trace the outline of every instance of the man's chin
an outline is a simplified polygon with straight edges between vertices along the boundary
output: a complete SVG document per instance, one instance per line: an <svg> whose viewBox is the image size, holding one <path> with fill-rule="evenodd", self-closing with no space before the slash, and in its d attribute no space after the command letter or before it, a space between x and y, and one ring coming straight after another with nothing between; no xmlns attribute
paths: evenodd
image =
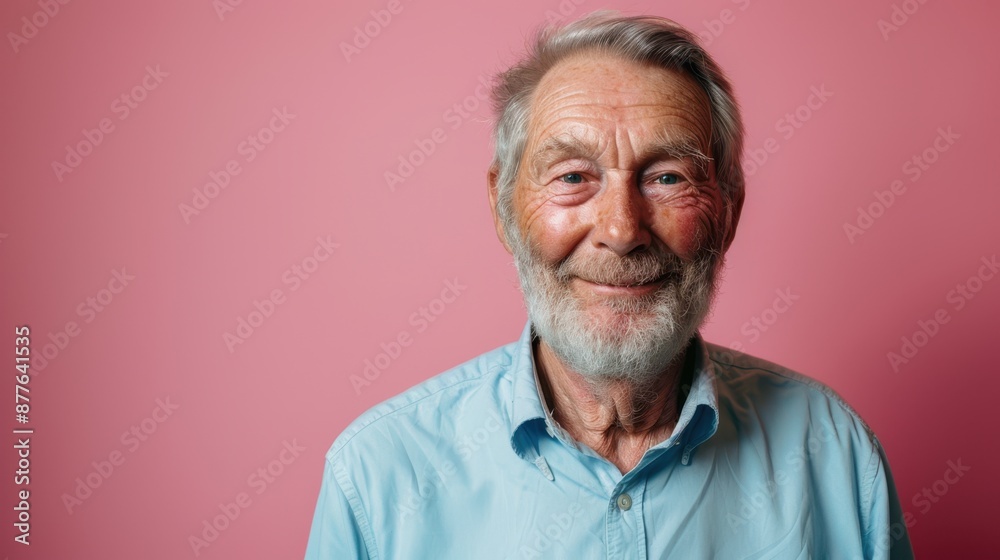
<svg viewBox="0 0 1000 560"><path fill-rule="evenodd" d="M601 340L614 340L628 335L633 336L638 332L644 332L662 326L664 319L660 315L664 311L658 308L654 300L648 297L636 298L616 298L592 303L583 310L578 310L579 320L585 322L587 330L592 333L601 333Z"/></svg>
<svg viewBox="0 0 1000 560"><path fill-rule="evenodd" d="M651 321L639 317L625 315L620 317L620 323L592 320L585 327L576 331L575 335L568 337L563 333L545 333L545 328L539 329L541 337L565 366L591 380L626 380L632 382L644 382L658 377L674 357L684 349L686 341L676 340L680 334L672 329L655 328Z"/></svg>

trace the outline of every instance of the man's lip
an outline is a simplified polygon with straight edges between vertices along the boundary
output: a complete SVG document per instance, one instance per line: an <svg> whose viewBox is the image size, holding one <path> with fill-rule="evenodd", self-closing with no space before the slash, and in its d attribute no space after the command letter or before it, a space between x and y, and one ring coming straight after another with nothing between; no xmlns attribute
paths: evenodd
<svg viewBox="0 0 1000 560"><path fill-rule="evenodd" d="M598 293L617 295L643 295L656 290L667 276L663 276L655 280L643 284L630 286L625 286L597 283L580 278L577 279L583 282L592 290Z"/></svg>

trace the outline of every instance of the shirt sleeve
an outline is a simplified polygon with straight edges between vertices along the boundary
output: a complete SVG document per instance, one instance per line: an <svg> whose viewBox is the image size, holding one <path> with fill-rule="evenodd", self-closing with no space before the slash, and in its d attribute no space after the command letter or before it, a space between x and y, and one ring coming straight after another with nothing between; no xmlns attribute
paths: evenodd
<svg viewBox="0 0 1000 560"><path fill-rule="evenodd" d="M369 545L372 541L371 529L353 485L348 479L343 469L338 469L332 460L327 457L320 491L307 545L305 560L367 560L377 558L377 555L369 553Z"/></svg>
<svg viewBox="0 0 1000 560"><path fill-rule="evenodd" d="M912 560L914 557L903 513L885 452L878 440L874 439L876 451L870 469L871 473L869 491L868 527L866 527L864 545L866 558L877 560Z"/></svg>

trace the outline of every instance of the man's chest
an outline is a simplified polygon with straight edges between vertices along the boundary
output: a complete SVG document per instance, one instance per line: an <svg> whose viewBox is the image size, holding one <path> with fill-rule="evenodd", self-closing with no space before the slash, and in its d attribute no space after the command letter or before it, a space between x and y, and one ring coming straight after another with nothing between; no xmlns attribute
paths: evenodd
<svg viewBox="0 0 1000 560"><path fill-rule="evenodd" d="M620 558L809 558L818 553L823 558L862 558L862 535L857 521L858 507L848 492L834 500L829 489L853 487L848 477L807 461L790 461L775 465L707 445L685 466L668 453L635 476L616 477L610 468L603 471L595 460L548 452L544 456L552 479L542 475L536 466L520 458L492 455L481 460L453 462L396 485L397 491L382 510L369 512L376 527L392 527L380 535L379 550L384 558Z"/></svg>

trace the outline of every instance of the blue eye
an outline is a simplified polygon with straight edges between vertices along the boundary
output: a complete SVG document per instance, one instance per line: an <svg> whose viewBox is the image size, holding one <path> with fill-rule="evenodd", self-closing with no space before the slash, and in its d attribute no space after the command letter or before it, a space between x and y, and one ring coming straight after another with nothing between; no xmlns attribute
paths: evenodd
<svg viewBox="0 0 1000 560"><path fill-rule="evenodd" d="M570 173L562 176L560 178L563 182L571 184L577 184L582 183L583 179L582 175L578 173Z"/></svg>
<svg viewBox="0 0 1000 560"><path fill-rule="evenodd" d="M680 178L678 175L671 173L667 173L661 175L656 178L656 182L660 184L675 184L679 182Z"/></svg>

